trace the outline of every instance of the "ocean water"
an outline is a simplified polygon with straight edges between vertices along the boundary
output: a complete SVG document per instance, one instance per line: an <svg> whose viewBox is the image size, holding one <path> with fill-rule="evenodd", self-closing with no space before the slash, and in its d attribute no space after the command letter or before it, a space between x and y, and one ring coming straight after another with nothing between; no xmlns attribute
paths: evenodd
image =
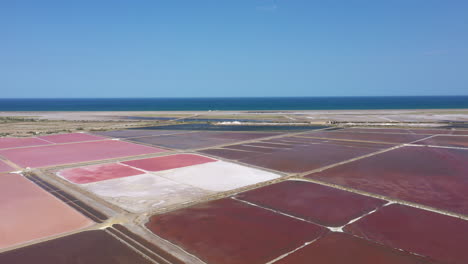
<svg viewBox="0 0 468 264"><path fill-rule="evenodd" d="M0 99L0 111L188 111L227 110L249 110L253 111L280 110L359 110L382 109L455 109L468 108L468 96L393 96L391 97L276 97L254 98L106 98L92 99L88 98L66 99Z"/></svg>

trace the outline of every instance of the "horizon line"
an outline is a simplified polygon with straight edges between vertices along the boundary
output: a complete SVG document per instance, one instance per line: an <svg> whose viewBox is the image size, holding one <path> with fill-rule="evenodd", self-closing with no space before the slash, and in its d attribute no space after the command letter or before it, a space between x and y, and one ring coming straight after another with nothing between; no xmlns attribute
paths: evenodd
<svg viewBox="0 0 468 264"><path fill-rule="evenodd" d="M14 97L0 98L0 100L25 99L29 100L33 99L262 99L262 98L266 99L271 98L271 99L282 98L343 98L374 97L423 97L468 97L468 93L467 95L359 95L337 96L231 96L225 97L221 96L205 97Z"/></svg>

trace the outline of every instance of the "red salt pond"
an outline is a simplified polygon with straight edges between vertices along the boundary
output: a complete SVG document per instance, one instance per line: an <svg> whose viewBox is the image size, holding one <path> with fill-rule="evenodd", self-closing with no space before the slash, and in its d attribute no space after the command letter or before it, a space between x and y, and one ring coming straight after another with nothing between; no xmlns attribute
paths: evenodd
<svg viewBox="0 0 468 264"><path fill-rule="evenodd" d="M453 130L453 133L451 134L456 135L468 135L468 130Z"/></svg>
<svg viewBox="0 0 468 264"><path fill-rule="evenodd" d="M248 156L250 157L252 155L259 154L254 152L249 152L237 150L221 148L216 148L218 149L208 149L200 151L198 152L214 156L221 157L227 159L236 160L240 160Z"/></svg>
<svg viewBox="0 0 468 264"><path fill-rule="evenodd" d="M312 137L325 138L336 139L357 140L378 142L395 143L407 143L427 137L427 135L402 134L395 134L373 133L360 133L352 132L322 131L313 132L302 134L301 137Z"/></svg>
<svg viewBox="0 0 468 264"><path fill-rule="evenodd" d="M223 148L225 149L229 149L245 151L251 152L264 153L272 153L277 151L281 151L283 149L277 148L267 148L254 146L238 145L234 145L232 146L228 146Z"/></svg>
<svg viewBox="0 0 468 264"><path fill-rule="evenodd" d="M366 128L347 128L339 131L346 132L355 132L370 133L401 133L411 134L426 135L468 135L468 130L452 129L390 129Z"/></svg>
<svg viewBox="0 0 468 264"><path fill-rule="evenodd" d="M0 172L7 172L15 170L11 167L11 166L4 162L0 160Z"/></svg>
<svg viewBox="0 0 468 264"><path fill-rule="evenodd" d="M45 264L149 264L154 263L144 257L139 253L105 231L88 231L59 238L5 252L0 253L0 263L11 264L17 263L20 264L26 263Z"/></svg>
<svg viewBox="0 0 468 264"><path fill-rule="evenodd" d="M464 264L468 263L468 253L467 249L468 241L468 221L457 218L423 210L400 205L391 205L385 207L374 213L346 227L345 231L357 236L385 245L429 257L444 263L449 263Z"/></svg>
<svg viewBox="0 0 468 264"><path fill-rule="evenodd" d="M83 167L62 170L57 174L73 183L82 184L96 182L106 180L143 174L144 172L121 164L115 163L110 164L102 164Z"/></svg>
<svg viewBox="0 0 468 264"><path fill-rule="evenodd" d="M149 229L157 235L177 245L206 262L219 264L230 263L251 264L268 262L306 243L316 239L327 231L319 226L295 219L231 199L223 199L186 208L160 215L154 215L146 225Z"/></svg>
<svg viewBox="0 0 468 264"><path fill-rule="evenodd" d="M329 233L324 237L297 251L274 263L277 264L307 264L311 263L324 264L342 264L346 263L373 264L427 264L434 263L425 258L417 256L354 237L350 235L342 233Z"/></svg>
<svg viewBox="0 0 468 264"><path fill-rule="evenodd" d="M197 134L193 135L195 133L191 133L187 134L167 135L136 138L128 139L133 142L142 143L150 145L159 146L167 148L176 149L190 149L207 147L217 145L225 144L230 142L229 140L216 138L207 138L198 136Z"/></svg>
<svg viewBox="0 0 468 264"><path fill-rule="evenodd" d="M235 140L248 140L260 138L269 137L283 134L284 133L272 132L221 132L198 132L205 137L211 138L212 137L228 139Z"/></svg>
<svg viewBox="0 0 468 264"><path fill-rule="evenodd" d="M306 176L306 177L323 181L390 197L422 204L437 208L468 215L468 204L465 197L468 192L468 150L421 147L403 147L349 163Z"/></svg>
<svg viewBox="0 0 468 264"><path fill-rule="evenodd" d="M43 136L37 137L40 139L55 143L68 143L75 142L92 141L101 140L106 139L106 138L99 136L83 133L71 133L67 134L60 134Z"/></svg>
<svg viewBox="0 0 468 264"><path fill-rule="evenodd" d="M110 137L119 138L128 138L139 137L156 136L161 135L180 134L187 133L187 131L172 131L166 130L168 131L160 130L151 130L135 129L133 130L116 130L110 131L94 132L94 134Z"/></svg>
<svg viewBox="0 0 468 264"><path fill-rule="evenodd" d="M270 148L284 148L288 149L293 147L289 144L270 143L269 142L259 141L261 142L248 143L248 145L253 146L265 147Z"/></svg>
<svg viewBox="0 0 468 264"><path fill-rule="evenodd" d="M459 147L468 148L468 136L435 136L435 137L421 141L418 142L414 144L418 144L429 145L440 146Z"/></svg>
<svg viewBox="0 0 468 264"><path fill-rule="evenodd" d="M15 174L0 174L0 212L1 216L0 227L0 249L20 244L39 239L77 230L92 225L93 222L53 196L22 176Z"/></svg>
<svg viewBox="0 0 468 264"><path fill-rule="evenodd" d="M205 157L199 155L187 154L177 154L179 155L174 155L159 157L144 159L121 162L124 164L131 166L148 171L159 171L190 166L211 162L215 162L216 160L211 158Z"/></svg>
<svg viewBox="0 0 468 264"><path fill-rule="evenodd" d="M236 160L249 164L284 172L290 172L295 173L308 171L367 154L377 151L381 149L390 147L393 145L381 144L377 144L365 142L347 142L328 140L312 139L304 138L303 141L310 144L295 146L291 149L277 149L277 151L270 153L265 153L242 151L238 151L230 149L212 149L200 151L200 152L227 158L239 157ZM295 140L295 138L286 138L291 139Z"/></svg>
<svg viewBox="0 0 468 264"><path fill-rule="evenodd" d="M181 134L165 135L148 137L131 139L132 141L175 149L184 149L203 148L218 145L233 143L240 141L249 140L277 135L281 133L248 133L226 132L192 132Z"/></svg>
<svg viewBox="0 0 468 264"><path fill-rule="evenodd" d="M52 143L36 138L0 138L0 149L10 148L23 147L33 146L48 145Z"/></svg>
<svg viewBox="0 0 468 264"><path fill-rule="evenodd" d="M60 145L55 145L14 149L0 150L0 154L17 164L23 167L30 167L34 168L65 164L107 159L130 156L162 152L165 150L160 149L121 141L109 140L100 141L75 143Z"/></svg>
<svg viewBox="0 0 468 264"><path fill-rule="evenodd" d="M425 135L446 134L452 134L456 131L452 130L446 129L407 129L377 128L345 128L347 129L340 130L338 131L346 133L350 132L371 133L383 133L412 134Z"/></svg>
<svg viewBox="0 0 468 264"><path fill-rule="evenodd" d="M287 181L271 185L236 195L238 198L252 203L311 221L323 225L336 227L344 225L351 220L361 216L383 205L385 201L364 196L345 191L308 182L300 181Z"/></svg>

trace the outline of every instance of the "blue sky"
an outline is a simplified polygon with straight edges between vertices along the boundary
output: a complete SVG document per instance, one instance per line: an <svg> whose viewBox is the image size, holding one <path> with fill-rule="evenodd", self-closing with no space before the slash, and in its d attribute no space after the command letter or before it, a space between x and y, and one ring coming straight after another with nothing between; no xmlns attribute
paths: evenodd
<svg viewBox="0 0 468 264"><path fill-rule="evenodd" d="M0 0L0 85L2 98L17 97L220 97L243 96L326 96L401 95L468 95L468 0L331 0L323 1L303 0L227 0L197 1L165 0L92 1Z"/></svg>

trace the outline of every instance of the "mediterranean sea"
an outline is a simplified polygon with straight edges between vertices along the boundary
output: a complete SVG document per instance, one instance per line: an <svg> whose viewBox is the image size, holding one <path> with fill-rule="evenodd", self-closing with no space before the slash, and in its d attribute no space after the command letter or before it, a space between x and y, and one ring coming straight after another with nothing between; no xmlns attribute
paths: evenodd
<svg viewBox="0 0 468 264"><path fill-rule="evenodd" d="M468 96L393 96L389 97L290 97L212 98L76 98L30 99L0 99L0 111L206 111L210 110L229 111L243 110L258 111L285 110L356 110L389 109L457 109L468 108Z"/></svg>

